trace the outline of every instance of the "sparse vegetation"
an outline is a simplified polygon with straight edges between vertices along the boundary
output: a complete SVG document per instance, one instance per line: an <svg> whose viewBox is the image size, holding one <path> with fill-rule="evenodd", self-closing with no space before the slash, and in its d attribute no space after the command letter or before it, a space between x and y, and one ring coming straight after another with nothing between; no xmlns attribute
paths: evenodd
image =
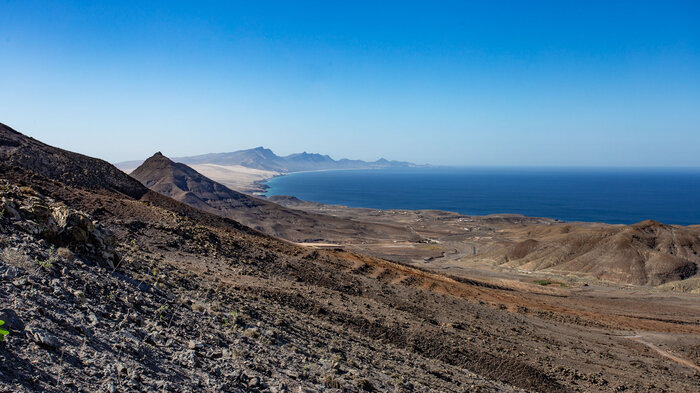
<svg viewBox="0 0 700 393"><path fill-rule="evenodd" d="M41 260L37 258L35 258L35 262L40 266L46 270L50 270L53 266L53 264L57 261L58 257L55 250L55 247L52 245L49 250L48 254L48 258L45 260Z"/></svg>
<svg viewBox="0 0 700 393"><path fill-rule="evenodd" d="M260 332L255 328L249 328L243 331L243 336L251 338L255 338L253 339L260 337Z"/></svg>
<svg viewBox="0 0 700 393"><path fill-rule="evenodd" d="M329 374L324 377L323 382L324 386L328 388L335 389L341 389L343 385L341 381L337 379L336 379L334 375Z"/></svg>
<svg viewBox="0 0 700 393"><path fill-rule="evenodd" d="M9 335L9 331L2 329L0 329L0 341L3 341L5 338L5 336ZM2 320L0 320L0 326L2 326L6 323Z"/></svg>
<svg viewBox="0 0 700 393"><path fill-rule="evenodd" d="M234 310L229 313L228 316L223 318L222 327L226 328L231 327L232 327L238 324L239 320L239 316L238 312Z"/></svg>
<svg viewBox="0 0 700 393"><path fill-rule="evenodd" d="M442 250L442 247L439 245L427 243L424 243L419 245L416 247L423 250L427 250L436 251Z"/></svg>
<svg viewBox="0 0 700 393"><path fill-rule="evenodd" d="M73 252L67 248L63 247L57 249L57 254L63 258L71 262L75 260L75 256Z"/></svg>
<svg viewBox="0 0 700 393"><path fill-rule="evenodd" d="M358 388L368 392L372 392L376 391L376 389L372 383L368 380L364 378L363 378L356 382L358 383L357 384Z"/></svg>
<svg viewBox="0 0 700 393"><path fill-rule="evenodd" d="M159 318L161 320L163 319L163 315L162 314L170 308L168 305L161 305L155 312L155 313Z"/></svg>
<svg viewBox="0 0 700 393"><path fill-rule="evenodd" d="M5 262L11 265L16 267L29 268L31 264L30 260L24 254L17 250L14 250L9 248L5 248L0 255L0 258Z"/></svg>
<svg viewBox="0 0 700 393"><path fill-rule="evenodd" d="M565 284L561 282L553 281L545 279L536 279L538 280L533 280L534 283L543 286L553 286L566 287L566 284Z"/></svg>

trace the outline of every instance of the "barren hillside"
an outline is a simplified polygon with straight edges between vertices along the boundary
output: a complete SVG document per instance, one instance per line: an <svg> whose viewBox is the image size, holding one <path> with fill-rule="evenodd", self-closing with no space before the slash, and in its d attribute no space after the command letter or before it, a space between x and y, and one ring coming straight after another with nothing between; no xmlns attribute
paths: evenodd
<svg viewBox="0 0 700 393"><path fill-rule="evenodd" d="M0 189L3 213L0 219L0 316L10 334L0 343L0 392L99 391L321 392L397 391L401 392L526 391L550 392L573 391L698 391L700 380L696 369L700 314L697 299L656 295L639 304L640 294L587 292L534 286L511 286L443 275L355 253L303 248L269 237L231 220L189 206L149 190L105 162L49 147L0 125Z"/></svg>

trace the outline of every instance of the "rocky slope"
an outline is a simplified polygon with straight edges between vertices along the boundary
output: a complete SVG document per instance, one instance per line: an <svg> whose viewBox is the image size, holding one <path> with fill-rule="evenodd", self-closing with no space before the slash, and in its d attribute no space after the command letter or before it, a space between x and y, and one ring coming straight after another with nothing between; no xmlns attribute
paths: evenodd
<svg viewBox="0 0 700 393"><path fill-rule="evenodd" d="M386 321L388 306L366 297L381 296L383 283L352 273L354 259L297 248L262 235L233 221L197 210L146 189L119 171L86 184L87 168L106 174L110 165L87 157L87 166L74 175L64 166L48 172L25 165L12 165L8 159L22 152L46 163L55 154L63 155L56 162L70 162L74 154L55 150L2 127L0 141L12 141L2 146L3 209L13 208L19 214L2 216L2 281L0 307L11 333L2 344L1 390L6 391L93 391L96 387L109 391L167 390L172 391L386 391L398 385L412 391L455 391L460 386L474 386L490 391L518 391L495 380L507 377L497 364L510 364L515 385L559 386L533 366L495 354L471 352L443 357L454 349L442 342L420 339L433 329L399 309ZM118 251L117 262L105 260L92 235L55 242L54 234L94 228L109 230ZM56 221L53 213L65 205L77 217L89 217L91 225L61 228L48 232L37 229ZM468 363L490 377L481 377L462 368ZM131 186L136 199L122 192L124 183ZM22 214L45 208L51 215ZM403 332L402 324L413 333Z"/></svg>
<svg viewBox="0 0 700 393"><path fill-rule="evenodd" d="M378 349L397 360L409 357L403 350L383 345L375 349L373 341L361 335L340 336L317 320L297 321L289 311L264 297L283 296L242 273L235 274L236 282L252 280L254 285L243 290L227 290L229 280L213 281L163 263L163 259L174 256L150 250L138 236L130 236L132 241L121 246L117 262L102 256L110 235L84 212L74 210L27 187L22 188L2 183L5 207L17 206L17 214L2 218L0 265L1 287L0 316L10 333L1 345L0 391L179 391L243 392L324 391L387 389L400 382L369 370L379 364L401 373L424 374L425 383L411 383L418 391L432 384L449 389L449 385L413 365L395 360L380 361L370 352ZM458 381L489 390L517 391L515 389L468 373L458 377ZM308 306L315 302L286 293L289 299ZM159 239L169 242L185 241L181 237L169 235ZM61 233L75 234L54 243L46 240L60 238ZM347 354L345 348L358 348L358 353ZM129 229L139 227L138 223L131 222ZM276 281L269 276L268 284Z"/></svg>
<svg viewBox="0 0 700 393"><path fill-rule="evenodd" d="M133 198L141 198L148 190L132 178L122 175L118 169L104 161L53 147L27 137L12 129L0 123L0 156L2 160L0 164L0 170L6 172L13 168L21 168L36 176L36 175L51 179L56 179L66 184L91 190L103 190L119 192Z"/></svg>
<svg viewBox="0 0 700 393"><path fill-rule="evenodd" d="M100 160L79 156L87 165L73 174L73 153L62 152L0 127L0 199L4 213L0 218L0 311L10 333L0 344L0 392L176 391L181 392L327 392L600 391L698 391L699 376L618 333L638 327L698 337L691 306L666 307L675 317L652 320L645 316L603 317L566 306L567 296L551 291L533 293L463 278L452 278L383 260L346 252L305 249L259 233L232 220L194 208L154 192ZM49 171L10 159L19 151L59 167ZM111 174L89 182L92 173Z"/></svg>

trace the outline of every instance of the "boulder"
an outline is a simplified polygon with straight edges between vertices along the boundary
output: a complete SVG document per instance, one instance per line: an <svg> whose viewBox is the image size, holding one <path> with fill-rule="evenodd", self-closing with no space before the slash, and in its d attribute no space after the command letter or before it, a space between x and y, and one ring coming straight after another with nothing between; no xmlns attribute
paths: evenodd
<svg viewBox="0 0 700 393"><path fill-rule="evenodd" d="M0 312L0 320L5 322L2 328L10 332L11 334L20 332L25 329L25 325L21 319L16 313L16 312L10 309L2 309Z"/></svg>
<svg viewBox="0 0 700 393"><path fill-rule="evenodd" d="M33 340L38 344L45 347L54 349L58 349L60 347L60 343L58 339L54 336L48 332L43 330L37 329L33 327L29 327L26 331L27 337Z"/></svg>
<svg viewBox="0 0 700 393"><path fill-rule="evenodd" d="M68 228L77 228L88 234L95 232L95 227L90 217L84 213L67 208L67 207L60 206L53 209L52 216L56 223L61 229Z"/></svg>

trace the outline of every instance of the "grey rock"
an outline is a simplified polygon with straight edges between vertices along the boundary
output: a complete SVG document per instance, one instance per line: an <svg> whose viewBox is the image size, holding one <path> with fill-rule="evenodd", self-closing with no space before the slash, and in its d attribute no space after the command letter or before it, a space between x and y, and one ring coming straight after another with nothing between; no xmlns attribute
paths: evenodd
<svg viewBox="0 0 700 393"><path fill-rule="evenodd" d="M94 313L90 313L89 315L88 313L87 320L88 320L91 327L93 327L98 323L98 319L96 315Z"/></svg>
<svg viewBox="0 0 700 393"><path fill-rule="evenodd" d="M0 268L0 278L4 280L12 280L16 278L18 274L18 269L14 267L8 266Z"/></svg>
<svg viewBox="0 0 700 393"><path fill-rule="evenodd" d="M199 364L194 351L193 350L189 350L180 354L177 359L178 359L178 363L183 366L190 368L197 366Z"/></svg>
<svg viewBox="0 0 700 393"><path fill-rule="evenodd" d="M126 375L128 372L128 368L122 363L117 363L115 367L116 371L118 375Z"/></svg>
<svg viewBox="0 0 700 393"><path fill-rule="evenodd" d="M50 214L50 209L46 206L35 202L28 205L20 207L20 215L28 217L33 219L40 220L46 220Z"/></svg>
<svg viewBox="0 0 700 393"><path fill-rule="evenodd" d="M270 392L273 393L286 393L287 391L286 387L283 383L278 385L273 385L269 387Z"/></svg>
<svg viewBox="0 0 700 393"><path fill-rule="evenodd" d="M11 332L20 332L25 329L25 325L21 319L14 310L8 309L0 310L0 320L4 321L5 323L2 328Z"/></svg>
<svg viewBox="0 0 700 393"><path fill-rule="evenodd" d="M36 343L48 348L57 349L60 347L60 343L58 339L54 336L48 332L31 327L26 330L29 338L33 339Z"/></svg>
<svg viewBox="0 0 700 393"><path fill-rule="evenodd" d="M92 233L95 229L94 225L90 217L83 213L64 207L58 207L53 210L51 215L59 227L64 228L72 227L80 229L86 233Z"/></svg>
<svg viewBox="0 0 700 393"><path fill-rule="evenodd" d="M121 332L122 337L125 339L135 343L141 342L140 341L138 338L128 331L125 330Z"/></svg>
<svg viewBox="0 0 700 393"><path fill-rule="evenodd" d="M7 215L12 218L16 220L22 219L18 211L13 207L9 205L5 205L3 206L5 210Z"/></svg>
<svg viewBox="0 0 700 393"><path fill-rule="evenodd" d="M201 349L203 346L203 344L190 340L188 343L188 349L197 350Z"/></svg>

